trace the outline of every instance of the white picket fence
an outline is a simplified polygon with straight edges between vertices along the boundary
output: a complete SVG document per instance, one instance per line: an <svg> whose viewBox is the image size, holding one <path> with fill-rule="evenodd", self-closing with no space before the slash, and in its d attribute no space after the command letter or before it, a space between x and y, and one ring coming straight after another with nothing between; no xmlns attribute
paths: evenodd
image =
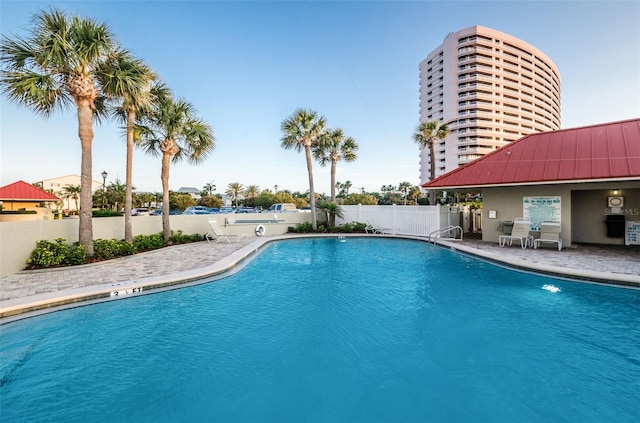
<svg viewBox="0 0 640 423"><path fill-rule="evenodd" d="M427 236L435 231L451 225L459 225L459 213L457 207L435 206L371 205L343 205L343 218L336 218L337 225L349 222L358 222L370 224L386 233L400 235Z"/></svg>

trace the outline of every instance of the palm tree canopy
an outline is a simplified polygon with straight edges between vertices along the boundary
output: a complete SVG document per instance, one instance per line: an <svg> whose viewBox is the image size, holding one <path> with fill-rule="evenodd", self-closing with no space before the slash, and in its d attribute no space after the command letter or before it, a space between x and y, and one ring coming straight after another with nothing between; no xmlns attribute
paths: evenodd
<svg viewBox="0 0 640 423"><path fill-rule="evenodd" d="M73 185L69 184L65 186L61 192L61 194L65 199L68 198L78 198L79 194L81 193L81 189L80 185Z"/></svg>
<svg viewBox="0 0 640 423"><path fill-rule="evenodd" d="M258 185L250 185L246 187L245 191L245 195L250 198L258 197L260 190Z"/></svg>
<svg viewBox="0 0 640 423"><path fill-rule="evenodd" d="M443 140L448 136L449 132L448 128L446 124L441 124L436 120L433 121L421 122L418 126L414 135L414 141L419 144L423 148L429 148L437 140Z"/></svg>
<svg viewBox="0 0 640 423"><path fill-rule="evenodd" d="M304 109L297 109L291 117L284 120L281 124L281 129L284 135L281 140L281 147L285 149L294 149L299 152L303 151L305 147L315 147L325 131L326 124L326 120L323 116L318 116L315 111Z"/></svg>
<svg viewBox="0 0 640 423"><path fill-rule="evenodd" d="M184 159L193 164L197 164L206 158L215 147L215 139L212 128L203 120L195 116L195 108L189 103L182 99L175 101L169 96L164 97L158 96L158 101L153 110L143 112L141 118L141 124L136 127L137 137L136 143L143 148L146 153L154 156L161 155L166 149L171 149L172 162L176 163Z"/></svg>
<svg viewBox="0 0 640 423"><path fill-rule="evenodd" d="M235 198L239 195L243 193L243 184L242 184L238 182L233 182L235 183L229 183L226 192L227 195L231 195Z"/></svg>
<svg viewBox="0 0 640 423"><path fill-rule="evenodd" d="M87 100L95 111L95 102L99 95L99 91L95 77L97 69L111 52L116 48L116 43L107 26L88 19L68 16L60 10L53 9L36 16L28 38L16 37L12 39L3 36L0 46L0 62L2 66L0 73L0 85L10 100L26 106L47 117L59 109L70 108L81 100Z"/></svg>
<svg viewBox="0 0 640 423"><path fill-rule="evenodd" d="M111 99L121 103L115 108L115 113L122 121L126 121L126 113L139 110L150 106L152 97L151 92L152 83L156 78L154 72L142 61L134 57L126 50L119 49L108 56L106 60L97 68L97 77L101 84L104 93Z"/></svg>
<svg viewBox="0 0 640 423"><path fill-rule="evenodd" d="M357 151L359 147L355 140L351 137L346 137L341 129L336 129L327 131L324 136L321 137L314 151L314 157L323 167L329 163L335 163L341 160L347 162L351 162L357 160Z"/></svg>

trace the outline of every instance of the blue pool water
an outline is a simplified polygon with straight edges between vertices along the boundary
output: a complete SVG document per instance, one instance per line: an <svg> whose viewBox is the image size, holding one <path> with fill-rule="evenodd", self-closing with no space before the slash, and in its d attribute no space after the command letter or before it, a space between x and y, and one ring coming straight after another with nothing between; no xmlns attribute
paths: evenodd
<svg viewBox="0 0 640 423"><path fill-rule="evenodd" d="M273 244L236 275L208 284L63 311L0 326L0 420L4 422L558 422L632 422L640 418L640 291L569 282L515 272L417 241L362 238L290 240Z"/></svg>

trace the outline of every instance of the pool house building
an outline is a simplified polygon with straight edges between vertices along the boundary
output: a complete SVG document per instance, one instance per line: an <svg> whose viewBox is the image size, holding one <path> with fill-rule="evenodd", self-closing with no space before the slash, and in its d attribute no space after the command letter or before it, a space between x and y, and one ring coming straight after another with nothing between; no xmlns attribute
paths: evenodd
<svg viewBox="0 0 640 423"><path fill-rule="evenodd" d="M619 245L640 245L640 118L576 128L530 134L474 161L423 184L422 188L469 194L478 193L483 197L482 235L483 241L496 242L515 218L524 217L532 221L532 230L536 231L541 221L557 221L561 223L561 238L564 246L580 243Z"/></svg>

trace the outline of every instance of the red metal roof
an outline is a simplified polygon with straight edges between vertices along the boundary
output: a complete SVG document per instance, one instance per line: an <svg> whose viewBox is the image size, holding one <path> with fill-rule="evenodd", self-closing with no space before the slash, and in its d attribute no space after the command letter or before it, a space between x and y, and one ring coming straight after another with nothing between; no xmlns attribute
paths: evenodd
<svg viewBox="0 0 640 423"><path fill-rule="evenodd" d="M465 188L501 185L530 185L548 183L617 180L640 180L640 119L629 120L584 127L531 134L524 137L422 185L426 188Z"/></svg>
<svg viewBox="0 0 640 423"><path fill-rule="evenodd" d="M7 201L58 201L59 198L43 190L23 181L18 181L0 188L0 200Z"/></svg>

